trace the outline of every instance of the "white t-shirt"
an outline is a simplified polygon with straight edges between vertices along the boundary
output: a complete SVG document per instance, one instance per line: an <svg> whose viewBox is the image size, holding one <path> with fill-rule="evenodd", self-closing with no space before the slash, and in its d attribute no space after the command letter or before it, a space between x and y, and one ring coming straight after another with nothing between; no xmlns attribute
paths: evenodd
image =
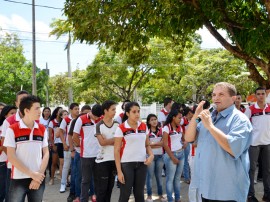
<svg viewBox="0 0 270 202"><path fill-rule="evenodd" d="M11 147L15 148L16 152L16 157L28 168L32 171L35 172L39 171L42 161L42 149L48 146L48 142L47 131L44 126L35 122L34 127L32 130L25 125L21 119L18 123L14 124L7 129L4 144L5 147ZM12 166L11 175L11 179L21 179L30 178L30 177L16 168L16 167Z"/></svg>
<svg viewBox="0 0 270 202"><path fill-rule="evenodd" d="M7 130L11 124L17 123L18 122L22 119L21 118L19 114L19 110L17 110L16 114L15 114L11 116L6 119L5 120L2 125L2 130L1 137L4 137L5 138ZM8 162L7 166L9 169L13 167L12 166L10 162ZM5 141L4 142L5 144Z"/></svg>
<svg viewBox="0 0 270 202"><path fill-rule="evenodd" d="M169 113L164 107L158 114L158 122L162 124L162 122L165 122L167 117Z"/></svg>
<svg viewBox="0 0 270 202"><path fill-rule="evenodd" d="M115 121L114 121L112 126L110 127L109 127L105 124L103 120L101 120L96 126L96 135L94 136L102 135L105 139L109 139L114 138L115 132L119 125L119 123ZM102 146L99 144L99 151L96 158L96 163L99 163L107 161L114 161L114 145L110 145Z"/></svg>
<svg viewBox="0 0 270 202"><path fill-rule="evenodd" d="M120 113L117 117L116 115L115 121L119 123L120 125L122 123L122 119L124 115L124 112Z"/></svg>
<svg viewBox="0 0 270 202"><path fill-rule="evenodd" d="M181 141L182 135L182 130L180 126L179 126L177 130L173 130L170 124L169 124L163 127L163 133L165 132L169 134L168 137L168 145L172 152L182 149L182 145Z"/></svg>
<svg viewBox="0 0 270 202"><path fill-rule="evenodd" d="M97 156L99 148L99 144L97 138L95 137L96 131L96 123L100 122L98 121L100 120L95 121L90 119L89 113L84 115L80 116L77 120L75 124L73 132L79 134L80 136L81 141L80 146L80 156L84 158L92 158Z"/></svg>
<svg viewBox="0 0 270 202"><path fill-rule="evenodd" d="M49 128L53 129L52 130L52 134L54 142L54 144L61 143L62 143L61 139L60 137L56 138L56 134L57 130L58 129L60 125L58 121L56 120L58 119L53 119L55 120L50 121L48 127Z"/></svg>
<svg viewBox="0 0 270 202"><path fill-rule="evenodd" d="M0 153L0 162L6 162L7 161L7 157L4 151L3 151L1 152ZM0 136L1 136L2 130L2 126L0 126ZM1 137L0 139L0 146L2 146L1 141Z"/></svg>
<svg viewBox="0 0 270 202"><path fill-rule="evenodd" d="M22 119L21 118L19 115L19 111L17 111L16 114L13 115L9 117L3 122L2 129L1 137L5 137L6 133L6 131L9 127L11 124L18 122Z"/></svg>
<svg viewBox="0 0 270 202"><path fill-rule="evenodd" d="M270 104L266 104L264 109L260 109L260 108L256 102L255 104L247 108L246 109L245 114L251 121L253 128L252 134L252 138L251 145L254 146L262 145L266 145L270 144Z"/></svg>
<svg viewBox="0 0 270 202"><path fill-rule="evenodd" d="M39 123L45 126L45 128L48 128L49 123L49 119L45 120L42 116L39 121Z"/></svg>
<svg viewBox="0 0 270 202"><path fill-rule="evenodd" d="M157 133L151 132L149 134L149 138L150 142L155 142L153 143L160 142L162 138L162 128L160 128L159 131L155 132ZM161 147L157 148L152 148L152 151L154 155L162 155L163 153L163 148Z"/></svg>
<svg viewBox="0 0 270 202"><path fill-rule="evenodd" d="M145 123L141 122L138 122L138 127L135 132L129 125L127 121L123 122L125 123L120 124L115 133L115 137L122 137L122 145L120 154L121 162L144 162L146 159L146 147L145 143L147 135L149 132Z"/></svg>
<svg viewBox="0 0 270 202"><path fill-rule="evenodd" d="M70 124L72 120L71 114L70 114L62 120L60 126L60 130L61 128L64 132L64 138L66 142L66 143L69 147L68 134L67 136L70 126Z"/></svg>

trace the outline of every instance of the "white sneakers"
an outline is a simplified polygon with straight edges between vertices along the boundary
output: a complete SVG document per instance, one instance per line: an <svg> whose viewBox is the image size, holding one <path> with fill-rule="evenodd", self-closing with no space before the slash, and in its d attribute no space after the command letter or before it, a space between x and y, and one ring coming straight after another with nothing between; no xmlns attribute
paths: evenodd
<svg viewBox="0 0 270 202"><path fill-rule="evenodd" d="M167 202L167 201L166 197L162 196L160 196L159 199L161 202ZM148 202L153 202L153 199L148 197L147 198L145 201Z"/></svg>
<svg viewBox="0 0 270 202"><path fill-rule="evenodd" d="M54 183L54 179L50 179L49 184L49 185L53 185Z"/></svg>
<svg viewBox="0 0 270 202"><path fill-rule="evenodd" d="M61 184L59 192L62 193L64 193L66 190L66 185L65 184Z"/></svg>

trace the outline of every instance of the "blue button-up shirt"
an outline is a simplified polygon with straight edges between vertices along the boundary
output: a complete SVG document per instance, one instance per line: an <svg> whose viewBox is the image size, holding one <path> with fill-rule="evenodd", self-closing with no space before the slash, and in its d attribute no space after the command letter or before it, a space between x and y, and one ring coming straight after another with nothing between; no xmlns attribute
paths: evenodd
<svg viewBox="0 0 270 202"><path fill-rule="evenodd" d="M233 105L218 113L215 110L212 114L212 120L215 126L227 135L229 145L234 155L234 157L221 148L221 147L202 123L199 123L197 127L198 135L198 145L195 158L194 184L198 189L199 193L201 193L204 198L214 200L233 200L239 202L246 202L250 182L249 179L249 159L248 150L251 140L252 125L246 116L240 111L236 109L234 105Z"/></svg>

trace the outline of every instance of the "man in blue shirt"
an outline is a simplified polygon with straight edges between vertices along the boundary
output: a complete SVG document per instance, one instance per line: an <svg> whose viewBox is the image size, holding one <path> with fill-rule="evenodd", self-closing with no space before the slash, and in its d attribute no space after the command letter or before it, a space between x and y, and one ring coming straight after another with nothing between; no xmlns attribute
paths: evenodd
<svg viewBox="0 0 270 202"><path fill-rule="evenodd" d="M251 137L252 127L247 117L241 112L235 108L234 102L236 98L236 90L234 85L224 82L220 82L215 85L212 95L212 100L216 107L216 109L210 114L209 110L203 110L204 100L199 104L186 132L185 138L188 142L192 142L198 137L198 146L196 152L195 160L194 179L191 179L192 187L196 187L197 193L202 197L202 201L230 201L245 202L247 198L249 187L249 158L248 151L251 141ZM197 124L199 117L201 122Z"/></svg>

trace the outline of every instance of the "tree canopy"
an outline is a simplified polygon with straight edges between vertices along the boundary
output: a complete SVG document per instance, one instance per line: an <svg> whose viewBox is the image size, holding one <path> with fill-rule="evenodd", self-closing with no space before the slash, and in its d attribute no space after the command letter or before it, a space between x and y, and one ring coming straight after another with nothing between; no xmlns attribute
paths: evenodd
<svg viewBox="0 0 270 202"><path fill-rule="evenodd" d="M141 0L108 0L96 1L74 0L66 0L64 11L74 28L74 37L79 40L89 43L93 43L104 44L111 47L116 51L135 51L149 55L147 45L151 38L155 37L166 38L176 41L184 47L186 45L185 41L200 28L205 26L216 39L230 52L245 62L250 73L249 77L260 85L270 87L270 10L270 1L260 0L253 1L249 0L219 1L221 0L184 0L180 1L172 0L153 0L149 1ZM227 32L227 37L223 37L219 32L219 28Z"/></svg>
<svg viewBox="0 0 270 202"><path fill-rule="evenodd" d="M23 54L23 48L17 36L15 35L6 34L5 37L0 39L0 65L1 69L0 80L0 101L9 104L14 104L15 98L16 93L21 89L26 90L31 93L32 87L32 66L31 62L27 61ZM45 104L46 99L45 98L46 93L44 84L48 82L48 76L45 71L43 71L37 68L37 94Z"/></svg>
<svg viewBox="0 0 270 202"><path fill-rule="evenodd" d="M148 58L142 65L133 65L129 61L129 57L124 54L116 53L110 49L102 48L91 65L85 70L76 70L73 74L72 84L75 90L74 94L77 102L84 101L88 103L99 102L109 99L120 101L127 99L135 99L137 94L143 103L162 102L165 97L168 96L179 102L185 103L188 101L198 101L203 98L210 99L213 85L218 82L227 81L236 85L237 89L244 97L254 91L255 84L247 77L249 73L243 61L239 60L227 51L223 49L202 50L196 42L188 44L189 48L184 51L181 56L177 53L175 44L169 40L162 40L158 38L152 38L148 45L148 49L151 50ZM66 91L65 81L64 84L57 92L53 92L57 96ZM60 85L61 81L56 82L56 86Z"/></svg>

